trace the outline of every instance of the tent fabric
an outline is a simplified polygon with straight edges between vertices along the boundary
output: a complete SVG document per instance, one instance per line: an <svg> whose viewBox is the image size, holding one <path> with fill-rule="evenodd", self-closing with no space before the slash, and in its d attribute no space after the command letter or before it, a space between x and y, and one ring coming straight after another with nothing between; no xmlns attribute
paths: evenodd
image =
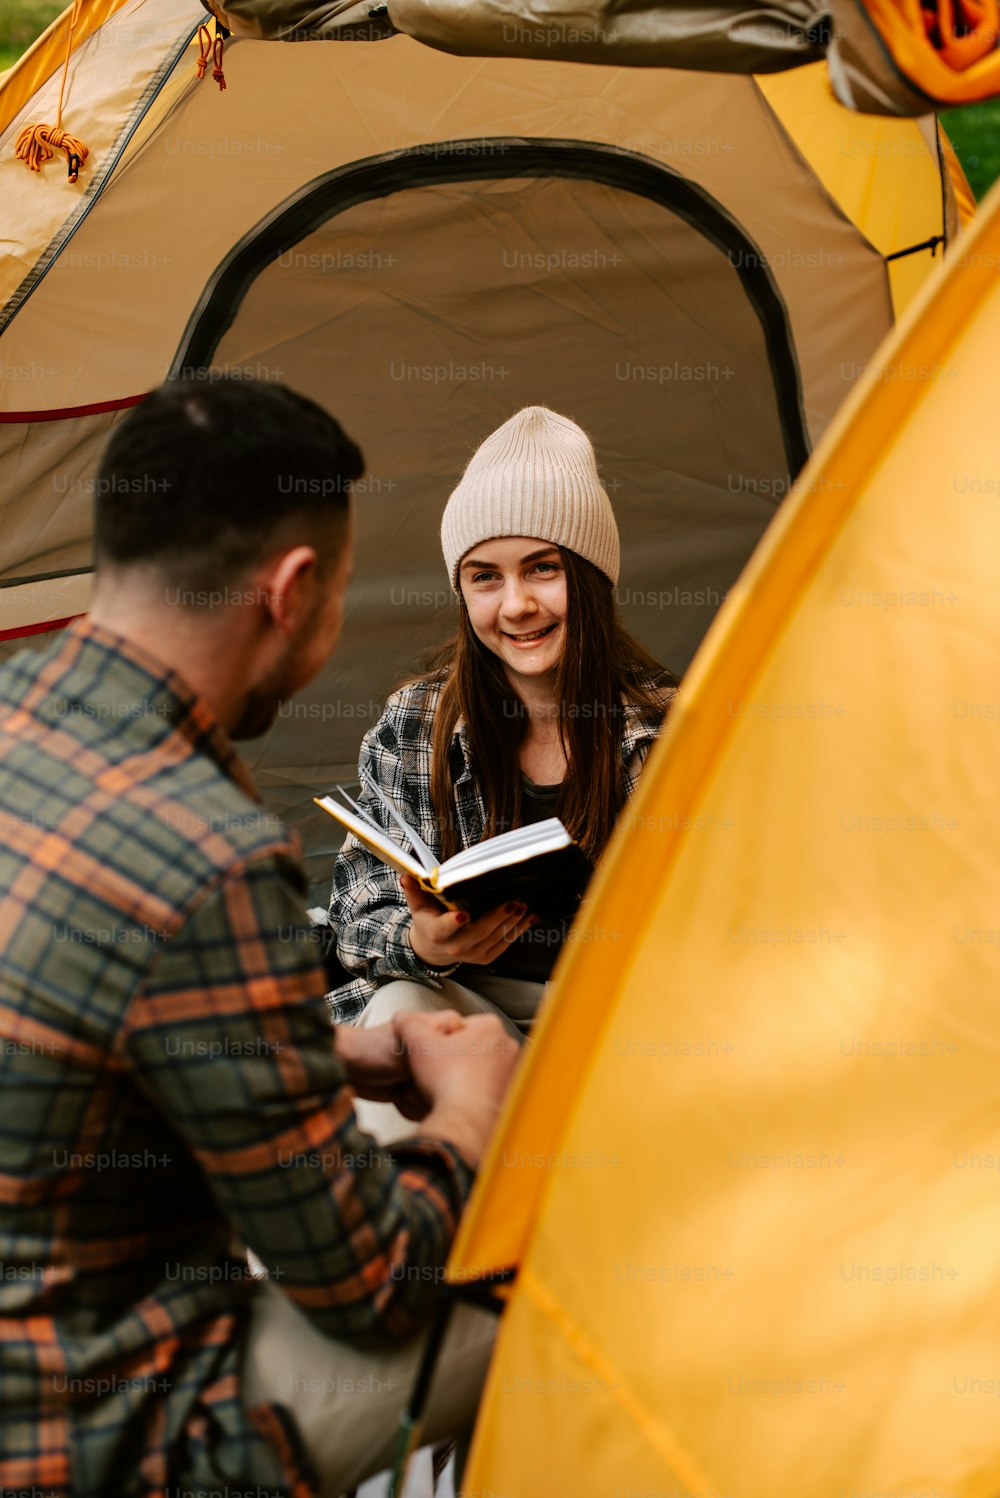
<svg viewBox="0 0 1000 1498"><path fill-rule="evenodd" d="M318 6L311 0L231 0L225 7L208 0L217 16L236 33L274 40L345 39L399 30L430 46L465 56L545 57L587 63L762 74L780 72L828 57L831 81L841 103L856 111L897 116L921 116L931 109L984 100L1000 92L999 12L997 0L833 0L821 5L798 0L672 0L632 0L624 6L611 0L579 0L573 8L542 8L530 0L470 4L465 0L395 0L369 9L339 0Z"/></svg>
<svg viewBox="0 0 1000 1498"><path fill-rule="evenodd" d="M21 70L33 76L31 55L9 73L0 89L0 117L7 119L0 138L5 208L5 251L0 266L0 334L7 327L78 228L87 220L108 179L121 167L122 157L159 103L161 94L189 88L194 76L200 6L188 0L165 0L154 6L147 0L127 0L104 25L75 39L64 106L64 126L83 139L91 153L76 186L67 182L64 159L49 164L41 175L29 172L14 154L14 144L25 125L56 117L63 61L50 52L51 73L26 100L19 85ZM54 378L43 360L28 359L26 375L13 360L5 380L5 406L23 409L84 402L44 398ZM103 261L80 264L79 269L94 276L116 267ZM26 384L39 395L19 402L16 392ZM8 112L8 93L18 106ZM149 262L132 269L150 271ZM156 253L150 246L147 262Z"/></svg>
<svg viewBox="0 0 1000 1498"><path fill-rule="evenodd" d="M76 190L59 170L30 177L9 150L23 121L50 107L56 85L35 52L30 98L16 69L0 160L14 264L2 291L0 632L64 619L86 602L96 455L107 433L144 391L206 347L212 371L260 373L317 392L367 447L357 573L341 653L250 757L270 804L301 825L312 793L354 773L357 745L396 675L445 630L448 592L433 530L445 492L485 430L525 400L556 404L591 429L622 520L628 623L672 665L683 666L723 604L571 941L452 1259L454 1280L519 1264L466 1480L467 1491L530 1494L640 1492L700 1498L992 1492L996 1472L997 1127L995 694L997 537L994 349L1000 311L998 198L884 358L875 350L908 286L890 283L887 256L936 240L907 259L933 274L951 227L933 130L898 120L839 137L819 106L799 139L803 99L751 79L610 68L599 77L578 63L451 58L401 35L368 48L229 46L226 94L193 77L199 7L181 0L128 0L75 47L67 121L93 148ZM795 421L822 448L788 502L788 433ZM310 844L318 885L328 876L331 850L317 830ZM866 162L866 191L838 173L838 153ZM731 364L751 417L733 415Z"/></svg>
<svg viewBox="0 0 1000 1498"><path fill-rule="evenodd" d="M626 68L594 70L575 63L454 58L401 36L369 45L226 43L226 92L196 77L198 0L131 0L75 47L64 116L92 151L75 189L58 168L31 175L11 153L22 125L53 111L56 73L12 115L0 139L0 173L11 252L0 276L0 633L86 608L97 456L114 424L173 368L281 378L323 401L363 443L370 469L358 492L359 550L342 646L325 673L249 755L269 803L303 833L318 899L328 882L336 832L310 798L355 774L358 744L389 690L449 628L451 597L435 537L442 503L480 439L520 404L547 403L572 415L593 435L622 527L626 570L616 597L629 625L664 662L682 671L815 441L871 358L906 294L892 266L906 265L911 283L931 273L956 224L952 187L925 124L858 120L828 106L822 68L802 69L784 97L780 81ZM856 165L867 191L848 191L844 164Z"/></svg>
<svg viewBox="0 0 1000 1498"><path fill-rule="evenodd" d="M996 0L832 0L836 26L828 57L832 84L839 100L849 108L875 113L918 116L931 108L950 108L995 97L1000 88L1000 12Z"/></svg>
<svg viewBox="0 0 1000 1498"><path fill-rule="evenodd" d="M264 5L239 0L230 8L217 3L207 7L225 28L239 36L284 42L382 40L397 34L399 30L389 18L386 6L366 0L336 0L332 3L303 5L300 0L271 0Z"/></svg>
<svg viewBox="0 0 1000 1498"><path fill-rule="evenodd" d="M960 168L942 173L940 152L946 153L952 148L932 115L917 122L917 131L900 130L900 120L844 112L829 88L822 63L758 78L758 86L813 170L841 208L860 227L875 246L891 257L899 246L925 243L934 237L925 208L938 180L945 181L947 240L953 239L958 220L968 224L976 206ZM894 306L900 313L918 292L928 272L922 255L906 255L889 261ZM892 190L900 156L906 156L913 189L904 195ZM943 243L932 247L932 256L942 253Z"/></svg>
<svg viewBox="0 0 1000 1498"><path fill-rule="evenodd" d="M518 1265L465 1479L472 1491L543 1494L556 1471L560 1490L590 1498L623 1488L685 1497L945 1493L982 1498L996 1490L1000 1429L993 1412L1000 1311L996 990L1000 967L997 921L996 660L1000 626L996 339L1000 330L1000 188L967 239L853 393L718 616L599 872L477 1184L448 1272L455 1282ZM533 1463L546 1450L545 1483Z"/></svg>
<svg viewBox="0 0 1000 1498"><path fill-rule="evenodd" d="M456 5L453 0L392 0L392 6L362 7L337 1L319 6L299 0L232 0L224 6L212 0L211 8L227 28L240 34L275 40L334 39L350 35L365 11L374 25L387 25L439 50L465 56L541 57L571 62L680 68L729 73L771 72L821 59L829 9L813 0L695 0L665 5L653 0L631 0L626 6L607 0L590 0L572 9L547 9L523 0L504 0L503 4Z"/></svg>
<svg viewBox="0 0 1000 1498"><path fill-rule="evenodd" d="M938 143L945 163L947 175L955 193L957 213L962 226L970 223L976 212L976 201L970 185L965 177L954 148L940 123L937 130Z"/></svg>
<svg viewBox="0 0 1000 1498"><path fill-rule="evenodd" d="M68 40L74 49L105 25L130 0L90 0L82 7L74 25L72 21L73 6L69 7L55 19L18 60L15 67L0 74L0 129L4 128L13 116L45 83L63 63Z"/></svg>

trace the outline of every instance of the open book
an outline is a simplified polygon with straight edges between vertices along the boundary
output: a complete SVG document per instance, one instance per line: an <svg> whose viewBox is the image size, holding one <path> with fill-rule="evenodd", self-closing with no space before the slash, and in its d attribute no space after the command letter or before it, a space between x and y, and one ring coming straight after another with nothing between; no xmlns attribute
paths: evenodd
<svg viewBox="0 0 1000 1498"><path fill-rule="evenodd" d="M347 807L328 795L313 799L388 865L411 875L446 908L465 910L474 918L508 901L521 900L541 919L571 915L593 867L557 817L517 828L470 847L441 863L372 780L365 782L414 851L399 845L341 788Z"/></svg>

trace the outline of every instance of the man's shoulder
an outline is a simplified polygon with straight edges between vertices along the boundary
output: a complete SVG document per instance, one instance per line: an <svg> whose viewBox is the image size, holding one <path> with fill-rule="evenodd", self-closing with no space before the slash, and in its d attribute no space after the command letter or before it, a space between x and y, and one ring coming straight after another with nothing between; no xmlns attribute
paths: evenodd
<svg viewBox="0 0 1000 1498"><path fill-rule="evenodd" d="M152 822L162 831L165 855L173 844L177 853L187 849L201 864L220 871L269 854L298 856L298 841L280 818L250 798L210 757L193 753L174 763L167 759L130 797L130 812L137 824L148 829Z"/></svg>
<svg viewBox="0 0 1000 1498"><path fill-rule="evenodd" d="M79 684L59 670L58 649L22 653L0 668L0 739L7 743L0 765L0 815L24 822L23 808L32 804L37 831L63 838L88 865L116 871L136 893L141 888L172 909L183 909L207 879L273 854L284 862L298 860L298 842L280 820L253 800L213 754L159 713L160 699L132 698L127 689L110 694L94 690L91 676ZM32 861L36 852L31 827L25 827L21 856Z"/></svg>
<svg viewBox="0 0 1000 1498"><path fill-rule="evenodd" d="M52 659L59 654L62 642L58 636L37 646L23 646L0 663L0 710L10 711L18 708L33 689Z"/></svg>

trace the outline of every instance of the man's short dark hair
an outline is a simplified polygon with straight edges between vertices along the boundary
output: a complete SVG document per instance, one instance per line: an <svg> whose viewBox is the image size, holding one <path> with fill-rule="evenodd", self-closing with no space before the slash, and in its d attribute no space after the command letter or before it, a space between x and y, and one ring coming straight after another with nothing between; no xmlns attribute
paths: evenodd
<svg viewBox="0 0 1000 1498"><path fill-rule="evenodd" d="M349 504L350 487L364 472L363 455L336 420L316 403L281 384L206 374L205 379L187 378L166 383L135 408L113 432L100 465L97 486L95 541L98 566L152 566L164 577L197 589L237 582L250 568L283 545L316 544L324 567L333 565Z"/></svg>

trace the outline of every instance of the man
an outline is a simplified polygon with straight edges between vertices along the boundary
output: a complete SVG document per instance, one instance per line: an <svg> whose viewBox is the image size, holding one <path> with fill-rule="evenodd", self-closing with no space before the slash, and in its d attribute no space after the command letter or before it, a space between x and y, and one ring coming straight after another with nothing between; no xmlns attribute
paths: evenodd
<svg viewBox="0 0 1000 1498"><path fill-rule="evenodd" d="M358 1351L380 1340L404 1341L427 1319L457 1221L513 1068L516 1049L495 1020L411 1017L373 1031L328 1028L325 974L304 913L305 878L293 836L264 810L231 740L265 732L282 702L312 679L337 641L351 560L350 484L362 474L361 453L321 408L281 387L226 380L164 386L114 430L98 478L95 587L91 613L39 652L22 651L0 671L0 1488L52 1494L335 1493L384 1463L417 1348L381 1356ZM489 1337L468 1319L454 1343L448 1418L468 1419L482 1377ZM418 1123L389 1156L356 1126L351 1094L396 1101ZM250 1280L238 1239L269 1269L268 1286Z"/></svg>

